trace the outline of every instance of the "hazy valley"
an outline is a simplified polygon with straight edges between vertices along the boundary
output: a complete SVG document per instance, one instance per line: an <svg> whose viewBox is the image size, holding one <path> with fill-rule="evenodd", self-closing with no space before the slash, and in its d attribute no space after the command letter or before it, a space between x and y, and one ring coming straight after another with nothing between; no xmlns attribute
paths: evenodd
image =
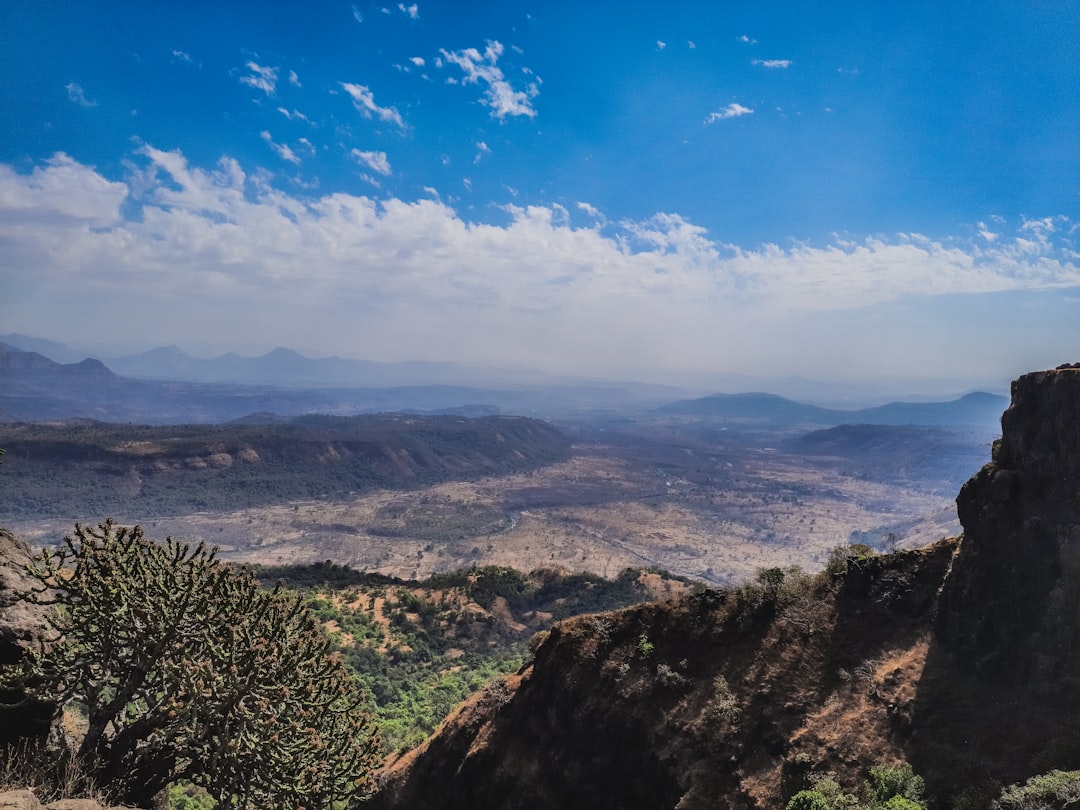
<svg viewBox="0 0 1080 810"><path fill-rule="evenodd" d="M981 393L942 403L908 402L850 411L806 405L770 394L726 395L653 402L622 388L603 389L606 406L577 388L535 386L526 393L533 411L550 409L547 422L515 417L405 414L321 417L252 412L225 425L141 426L122 424L128 386L171 387L186 396L171 401L180 422L198 422L214 411L201 397L201 382L160 383L127 379L91 364L89 373L109 380L105 386L86 379L88 363L62 365L33 352L8 349L0 410L16 411L36 403L42 420L60 414L66 419L41 425L12 420L0 425L0 445L8 450L1 521L34 542L57 542L76 520L140 522L156 535L208 540L237 561L274 564L332 561L393 576L419 577L474 564L508 565L525 571L550 564L612 577L627 566L655 566L718 584L742 581L764 566L795 565L817 570L836 545L859 540L876 547L921 545L958 531L952 500L960 484L987 458L1005 398ZM262 388L230 387L231 408L291 403L318 410L328 389L273 388L275 400L263 399ZM501 411L506 402L484 401L485 391L454 389L452 395L469 399L475 414ZM95 413L112 415L110 422L85 421Z"/></svg>

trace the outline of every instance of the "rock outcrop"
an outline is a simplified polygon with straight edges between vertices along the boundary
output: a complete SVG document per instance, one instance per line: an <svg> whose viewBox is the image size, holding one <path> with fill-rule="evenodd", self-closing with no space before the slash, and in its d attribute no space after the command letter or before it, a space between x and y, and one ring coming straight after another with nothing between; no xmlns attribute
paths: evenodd
<svg viewBox="0 0 1080 810"><path fill-rule="evenodd" d="M946 647L985 677L1024 685L1047 698L1073 703L1080 699L1080 368L1064 367L1056 370L1027 374L1012 383L1012 403L1002 417L1002 438L991 461L963 487L956 501L965 536L942 594L938 630Z"/></svg>
<svg viewBox="0 0 1080 810"><path fill-rule="evenodd" d="M26 543L8 531L0 529L0 667L4 668L16 665L30 648L46 642L50 633L46 608L32 604L22 597L30 590L30 582L24 568L31 562L31 553ZM52 703L29 699L20 689L0 689L0 746L28 737L44 738L48 735L52 719L57 711Z"/></svg>

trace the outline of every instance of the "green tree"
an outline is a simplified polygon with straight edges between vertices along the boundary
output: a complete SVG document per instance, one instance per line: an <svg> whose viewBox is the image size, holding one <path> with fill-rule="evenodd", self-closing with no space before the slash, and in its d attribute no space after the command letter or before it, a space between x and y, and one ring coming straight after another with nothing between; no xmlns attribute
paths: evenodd
<svg viewBox="0 0 1080 810"><path fill-rule="evenodd" d="M1077 806L1080 801L1080 771L1054 771L1033 777L1022 785L1014 785L1004 790L999 798L993 805L994 810L1059 810L1064 808Z"/></svg>
<svg viewBox="0 0 1080 810"><path fill-rule="evenodd" d="M924 779L914 773L910 765L905 763L897 766L878 765L870 768L869 778L864 784L864 794L873 807L884 807L890 810L903 810L910 807L923 808Z"/></svg>
<svg viewBox="0 0 1080 810"><path fill-rule="evenodd" d="M145 539L140 528L117 527L110 520L95 529L78 525L58 551L43 550L31 572L41 588L36 601L59 605L54 621L58 641L35 656L27 679L41 695L85 709L89 728L75 755L103 788L125 803L143 806L170 783L184 778L202 786L224 807L249 808L282 807L328 808L336 801L369 795L381 751L364 695L340 661L329 653L329 643L299 597L262 589L252 574L223 564L202 543L194 548L168 538L163 545Z"/></svg>

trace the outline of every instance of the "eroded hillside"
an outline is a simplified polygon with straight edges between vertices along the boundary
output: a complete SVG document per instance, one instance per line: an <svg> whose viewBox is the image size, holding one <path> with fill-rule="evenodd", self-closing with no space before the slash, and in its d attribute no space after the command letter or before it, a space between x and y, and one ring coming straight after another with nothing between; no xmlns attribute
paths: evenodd
<svg viewBox="0 0 1080 810"><path fill-rule="evenodd" d="M824 574L811 577L796 571L765 571L756 586L698 593L667 602L557 624L522 673L464 705L431 741L387 770L379 808L715 808L776 808L803 787L811 772L832 772L846 788L856 790L870 765L908 761L925 777L935 806L987 807L1003 786L1053 768L1076 767L1080 710L1070 686L1080 679L1075 648L1079 583L1069 575L1080 538L1080 500L1075 474L1080 458L1080 368L1023 376L1014 386L1000 451L960 497L965 537L880 558L858 548L834 559ZM1032 600L1032 578L1050 590Z"/></svg>

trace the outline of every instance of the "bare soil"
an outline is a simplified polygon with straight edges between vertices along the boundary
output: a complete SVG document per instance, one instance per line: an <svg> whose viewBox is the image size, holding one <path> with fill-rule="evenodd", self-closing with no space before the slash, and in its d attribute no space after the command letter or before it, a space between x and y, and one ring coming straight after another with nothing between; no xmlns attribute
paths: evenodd
<svg viewBox="0 0 1080 810"><path fill-rule="evenodd" d="M305 500L231 511L200 512L152 520L143 525L149 536L204 540L219 547L226 560L273 565L327 560L406 579L473 565L499 564L524 570L553 565L612 577L628 566L656 566L677 574L721 584L744 581L763 567L799 565L811 571L822 568L831 549L854 540L879 545L920 546L959 531L953 498L957 489L926 481L870 472L864 458L857 473L846 470L843 460L783 451L783 436L725 432L695 436L660 424L647 429L581 437L569 460L526 473L434 485L411 491L376 491L341 500ZM56 542L71 527L60 521L38 521L12 527L32 544ZM119 522L139 522L139 515L114 515Z"/></svg>

